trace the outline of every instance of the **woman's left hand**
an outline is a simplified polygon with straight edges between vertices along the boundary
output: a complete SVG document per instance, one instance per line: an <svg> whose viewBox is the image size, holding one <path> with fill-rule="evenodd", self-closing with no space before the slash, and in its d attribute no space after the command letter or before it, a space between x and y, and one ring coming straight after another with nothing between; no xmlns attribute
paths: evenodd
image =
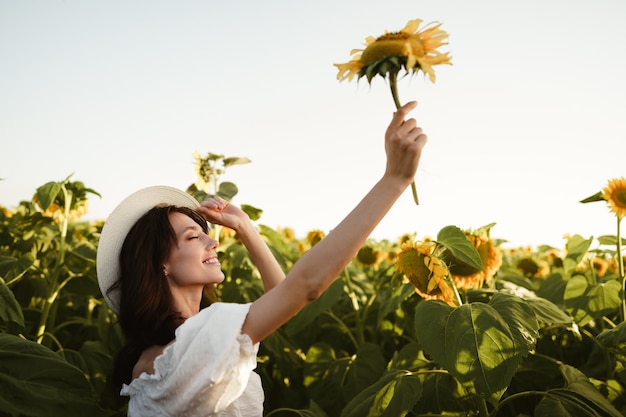
<svg viewBox="0 0 626 417"><path fill-rule="evenodd" d="M247 214L237 206L232 204L217 196L215 196L202 202L200 207L198 210L209 222L227 227L236 230L241 226L241 224L249 219Z"/></svg>

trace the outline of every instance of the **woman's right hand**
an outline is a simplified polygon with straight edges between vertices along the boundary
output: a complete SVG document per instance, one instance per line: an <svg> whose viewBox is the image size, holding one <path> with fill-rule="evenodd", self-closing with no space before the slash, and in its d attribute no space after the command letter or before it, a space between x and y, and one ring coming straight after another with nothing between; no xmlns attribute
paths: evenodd
<svg viewBox="0 0 626 417"><path fill-rule="evenodd" d="M412 101L399 108L394 114L385 134L385 149L387 156L387 162L385 175L402 179L408 185L413 181L418 165L422 150L427 141L427 136L423 132L422 128L418 127L415 119L405 119L409 112L417 106L417 102Z"/></svg>
<svg viewBox="0 0 626 417"><path fill-rule="evenodd" d="M232 204L217 196L208 199L202 202L198 210L209 222L230 228L238 232L240 228L247 223L249 219L247 214L237 206Z"/></svg>

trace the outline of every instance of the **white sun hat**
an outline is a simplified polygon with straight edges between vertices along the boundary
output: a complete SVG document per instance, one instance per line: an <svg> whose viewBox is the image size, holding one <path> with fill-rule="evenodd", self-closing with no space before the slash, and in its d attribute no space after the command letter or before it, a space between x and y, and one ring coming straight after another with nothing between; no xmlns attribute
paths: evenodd
<svg viewBox="0 0 626 417"><path fill-rule="evenodd" d="M132 226L146 213L155 206L162 205L172 205L197 209L201 204L191 195L178 189L167 186L152 186L135 192L122 201L113 211L104 223L98 245L96 261L97 276L101 292L112 310L119 314L120 292L119 286L109 292L112 285L120 279L120 254L123 243Z"/></svg>

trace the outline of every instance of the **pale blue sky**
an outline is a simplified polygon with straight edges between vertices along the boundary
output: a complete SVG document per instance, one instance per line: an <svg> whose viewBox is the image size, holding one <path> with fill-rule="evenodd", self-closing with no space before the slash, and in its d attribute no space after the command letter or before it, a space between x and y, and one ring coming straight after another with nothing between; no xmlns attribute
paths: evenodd
<svg viewBox="0 0 626 417"><path fill-rule="evenodd" d="M401 101L417 100L421 103L414 114L430 137L416 181L422 203L416 208L408 190L372 237L394 239L407 231L431 236L448 224L471 229L496 221L491 236L509 240L511 245L563 244L564 233L592 236L615 233L615 221L603 202L583 205L577 201L602 189L610 178L625 176L626 89L626 3L622 0L449 1L445 0L340 1L174 1L0 0L0 135L1 141L0 204L10 207L31 196L38 185L71 175L103 195L91 199L89 218L104 218L123 197L142 187L161 183L185 189L194 180L193 151L248 157L253 163L232 168L225 179L235 182L241 190L235 201L264 209L262 224L293 227L300 236L312 229L330 230L370 188L384 170L383 134L394 108L386 83L380 78L371 83L338 83L333 63L347 62L351 49L361 47L366 36L401 29L409 19L438 20L449 34L453 66L436 67L437 81L434 85L420 76L400 82Z"/></svg>

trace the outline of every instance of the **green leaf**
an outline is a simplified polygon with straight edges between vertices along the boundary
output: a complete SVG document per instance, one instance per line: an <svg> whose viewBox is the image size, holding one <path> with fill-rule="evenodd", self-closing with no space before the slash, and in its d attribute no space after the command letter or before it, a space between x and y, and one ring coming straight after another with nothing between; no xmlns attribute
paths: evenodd
<svg viewBox="0 0 626 417"><path fill-rule="evenodd" d="M341 279L336 279L331 285L320 297L305 307L292 318L288 322L286 325L286 330L288 334L293 335L305 330L319 315L329 310L343 296L343 283Z"/></svg>
<svg viewBox="0 0 626 417"><path fill-rule="evenodd" d="M415 415L424 416L430 415L435 416L441 415L456 416L468 416L467 410L476 408L471 398L477 394L469 394L458 381L450 374L437 372L426 375L422 383L422 396L414 409Z"/></svg>
<svg viewBox="0 0 626 417"><path fill-rule="evenodd" d="M230 167L230 166L246 164L251 163L251 160L245 157L228 157L223 159L223 164L224 168Z"/></svg>
<svg viewBox="0 0 626 417"><path fill-rule="evenodd" d="M415 342L410 342L402 347L399 351L395 353L388 365L388 370L404 370L415 371L427 365L428 363L421 354L421 346Z"/></svg>
<svg viewBox="0 0 626 417"><path fill-rule="evenodd" d="M223 198L228 201L231 201L234 196L238 193L238 189L236 185L234 183L225 181L219 184L219 188L216 193L219 196Z"/></svg>
<svg viewBox="0 0 626 417"><path fill-rule="evenodd" d="M377 392L372 406L368 413L368 417L403 417L407 415L419 400L422 395L422 385L420 380L417 376L410 374L405 374L404 376L394 379Z"/></svg>
<svg viewBox="0 0 626 417"><path fill-rule="evenodd" d="M604 192L600 191L582 200L580 200L580 203L586 203L602 201L607 201L602 197Z"/></svg>
<svg viewBox="0 0 626 417"><path fill-rule="evenodd" d="M352 361L343 382L344 398L352 398L361 391L379 379L385 370L386 362L379 346L373 343L366 342L357 348L356 354L351 357Z"/></svg>
<svg viewBox="0 0 626 417"><path fill-rule="evenodd" d="M522 299L515 296L502 293L496 293L488 304L493 307L509 325L514 340L516 345L516 350L520 351L524 356L534 349L539 332L539 324L533 309Z"/></svg>
<svg viewBox="0 0 626 417"><path fill-rule="evenodd" d="M582 276L576 276L567 282L564 298L567 308L576 318L579 325L587 324L592 319L596 319L615 312L621 305L621 285L617 280L612 280L602 283L589 285L586 279Z"/></svg>
<svg viewBox="0 0 626 417"><path fill-rule="evenodd" d="M557 305L563 305L564 301L564 293L566 288L567 282L560 273L555 273L550 275L545 279L541 281L539 289L537 291L537 295L548 300Z"/></svg>
<svg viewBox="0 0 626 417"><path fill-rule="evenodd" d="M391 394L388 404L392 402L396 392L395 389L391 390L387 387L396 387L399 380L408 377L412 377L410 372L399 370L385 373L381 378L360 392L349 401L343 408L340 415L342 417L361 417L371 415L374 406L380 409L382 399L378 398L380 392ZM407 398L402 399L398 398L397 401L410 401L414 399L416 403L419 400L420 388L415 386L415 391L411 392ZM407 395L402 388L400 396L405 396ZM378 399L379 403L375 404ZM413 385L413 382L408 383Z"/></svg>
<svg viewBox="0 0 626 417"><path fill-rule="evenodd" d="M586 254L594 238L585 239L579 235L573 235L569 240L567 244L567 254L563 262L564 270L566 274L570 274L574 269L582 260Z"/></svg>
<svg viewBox="0 0 626 417"><path fill-rule="evenodd" d="M588 281L582 276L578 275L566 282L565 291L563 297L565 306L567 307L567 311L572 315L580 326L583 326L593 319L587 312L587 299L585 295L589 286Z"/></svg>
<svg viewBox="0 0 626 417"><path fill-rule="evenodd" d="M566 387L549 390L546 396L539 403L534 411L534 417L559 417L563 416L582 417L592 416L605 417L621 417L622 415L605 397L600 394L586 376L574 367L567 365L561 365L561 370L566 382Z"/></svg>
<svg viewBox="0 0 626 417"><path fill-rule="evenodd" d="M626 365L626 322L622 322L610 330L606 330L600 333L597 337L597 341L616 357L624 365Z"/></svg>
<svg viewBox="0 0 626 417"><path fill-rule="evenodd" d="M337 410L348 399L352 398L367 387L379 380L384 371L386 363L378 345L371 343L365 343L359 347L354 355L337 357L335 351L329 344L322 342L312 346L306 354L306 361L304 369L304 383L310 396L319 403L326 410Z"/></svg>
<svg viewBox="0 0 626 417"><path fill-rule="evenodd" d="M87 415L91 417L112 416L113 412L102 409L94 395L92 388L81 371L68 363L52 351L34 342L15 336L0 333L0 361L2 368L0 375L0 410L11 415L19 415L45 417L67 416L83 417Z"/></svg>
<svg viewBox="0 0 626 417"><path fill-rule="evenodd" d="M616 246L618 241L616 235L602 235L604 236L599 236L597 239L600 245L605 245ZM622 245L626 245L626 238L621 238L621 243Z"/></svg>
<svg viewBox="0 0 626 417"><path fill-rule="evenodd" d="M593 318L600 318L615 312L621 305L621 297L622 285L616 280L609 280L608 282L590 285L586 293L587 303L587 310Z"/></svg>
<svg viewBox="0 0 626 417"><path fill-rule="evenodd" d="M31 268L35 261L31 253L26 253L18 258L7 256L0 256L0 278L4 279L5 282L10 283L19 279Z"/></svg>
<svg viewBox="0 0 626 417"><path fill-rule="evenodd" d="M384 319L390 314L396 311L406 299L415 293L415 288L410 284L408 283L397 286L394 288L386 288L382 291L379 292L379 297L383 294L389 294L388 298L383 301L378 312L377 325L380 326Z"/></svg>
<svg viewBox="0 0 626 417"><path fill-rule="evenodd" d="M573 323L573 318L561 310L560 308L550 301L540 297L534 298L526 298L524 299L529 306L534 312L538 321L547 325L558 324L569 324Z"/></svg>
<svg viewBox="0 0 626 417"><path fill-rule="evenodd" d="M256 221L260 219L261 215L263 212L263 210L250 205L245 204L241 204L240 207L249 217L252 221Z"/></svg>
<svg viewBox="0 0 626 417"><path fill-rule="evenodd" d="M445 335L445 330L447 318L454 308L441 301L432 300L434 301L423 301L418 304L415 311L415 325L417 338L428 354L429 352L437 352L437 356L444 354L446 346ZM443 366L442 362L438 363ZM442 359L446 359L442 355Z"/></svg>
<svg viewBox="0 0 626 417"><path fill-rule="evenodd" d="M37 198L43 210L47 210L59 193L61 191L63 183L61 182L49 182L37 188L36 193Z"/></svg>
<svg viewBox="0 0 626 417"><path fill-rule="evenodd" d="M439 364L469 389L495 404L506 389L525 352L516 348L512 332L504 318L492 306L482 303L466 304L450 311L446 314L441 302L421 302L416 309L416 328L419 340L427 353ZM430 307L427 305L437 303L438 307Z"/></svg>
<svg viewBox="0 0 626 417"><path fill-rule="evenodd" d="M5 323L12 322L18 324L22 329L25 326L23 312L11 289L0 278L0 321Z"/></svg>
<svg viewBox="0 0 626 417"><path fill-rule="evenodd" d="M454 260L451 262L447 260L449 265L459 264L466 265L477 271L483 270L484 266L479 253L473 244L467 238L462 230L455 226L446 226L440 230L437 236L436 241L447 249L451 254Z"/></svg>

